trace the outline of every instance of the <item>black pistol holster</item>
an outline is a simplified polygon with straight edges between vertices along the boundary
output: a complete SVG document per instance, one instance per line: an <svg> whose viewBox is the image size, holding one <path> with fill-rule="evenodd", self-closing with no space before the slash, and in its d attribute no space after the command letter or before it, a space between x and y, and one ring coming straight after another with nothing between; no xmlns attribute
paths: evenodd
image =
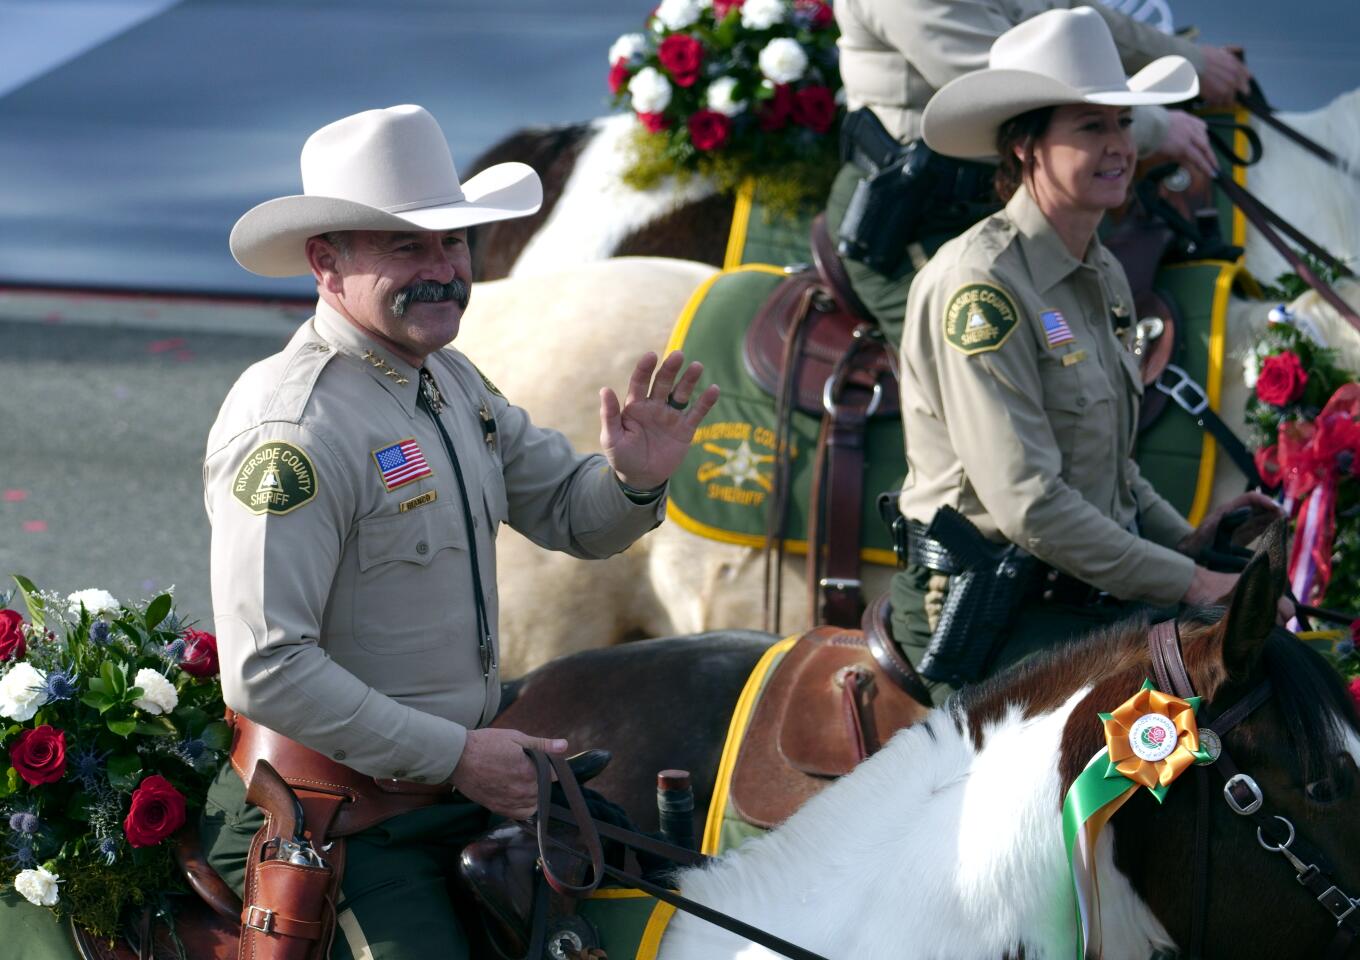
<svg viewBox="0 0 1360 960"><path fill-rule="evenodd" d="M930 680L955 686L976 681L985 674L1007 636L1014 613L1033 588L1043 568L1035 558L1014 544L998 545L986 539L970 521L959 512L947 506L939 509L928 528L912 547L926 567L950 574L949 588L939 620L918 670Z"/></svg>

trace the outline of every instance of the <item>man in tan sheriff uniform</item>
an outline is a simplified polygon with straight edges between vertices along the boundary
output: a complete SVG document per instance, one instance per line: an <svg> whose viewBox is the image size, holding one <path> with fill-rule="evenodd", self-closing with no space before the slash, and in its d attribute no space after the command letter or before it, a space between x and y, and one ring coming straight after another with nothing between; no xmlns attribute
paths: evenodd
<svg viewBox="0 0 1360 960"><path fill-rule="evenodd" d="M247 270L276 277L311 272L319 285L317 311L280 353L247 369L230 392L209 437L204 468L205 500L212 523L212 590L225 700L240 715L368 777L447 787L447 803L399 816L349 840L335 957L465 956L467 948L443 888L463 842L485 824L487 812L523 818L534 808L534 780L523 746L561 752L567 744L485 727L499 708L495 535L503 522L545 547L588 559L614 555L662 521L665 483L717 395L714 387L688 404L700 371L675 353L659 365L650 353L639 362L622 405L611 389L602 392L605 455L579 456L559 433L537 428L455 349L442 349L456 334L471 282L466 226L533 213L542 198L537 175L523 164L502 164L460 184L440 127L422 107L404 106L347 116L310 137L302 152L304 195L269 201L246 214L232 231L232 252ZM246 846L260 816L244 802L241 780L228 766L210 794L205 833L216 867L239 886Z"/></svg>
<svg viewBox="0 0 1360 960"><path fill-rule="evenodd" d="M837 0L834 13L841 33L839 65L849 110L869 109L890 135L903 145L921 137L921 113L935 92L953 79L986 67L990 46L1002 33L1046 10L1085 7L1079 0ZM982 215L975 206L990 201L988 176L960 176L952 185L978 184L984 196L936 196L936 206L925 217L929 231L916 239L896 269L884 274L852 259L846 265L855 290L896 342L911 279L928 255ZM1095 1L1088 6L1100 14L1110 29L1125 69L1132 72L1165 55L1187 57L1199 74L1202 97L1211 104L1231 103L1237 92L1245 92L1250 74L1242 60L1227 48L1197 44L1159 30ZM1217 165L1202 120L1183 111L1146 104L1135 108L1134 136L1141 156L1154 155L1211 174ZM827 201L827 221L833 232L843 219L858 180L869 172L847 162L838 175Z"/></svg>

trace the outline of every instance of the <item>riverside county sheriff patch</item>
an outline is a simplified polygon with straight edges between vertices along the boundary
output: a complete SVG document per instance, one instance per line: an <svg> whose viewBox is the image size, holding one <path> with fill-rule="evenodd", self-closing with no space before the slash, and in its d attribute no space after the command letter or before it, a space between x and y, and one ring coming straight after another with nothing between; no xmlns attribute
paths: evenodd
<svg viewBox="0 0 1360 960"><path fill-rule="evenodd" d="M282 441L270 441L259 446L244 460L233 481L232 495L247 509L258 516L267 513L282 515L301 507L314 498L317 487L317 476L312 461L298 446Z"/></svg>
<svg viewBox="0 0 1360 960"><path fill-rule="evenodd" d="M945 338L950 345L967 355L996 350L1001 347L1018 324L1018 312L1011 297L1003 290L993 285L984 283L973 283L962 286L952 295L945 310L944 325Z"/></svg>

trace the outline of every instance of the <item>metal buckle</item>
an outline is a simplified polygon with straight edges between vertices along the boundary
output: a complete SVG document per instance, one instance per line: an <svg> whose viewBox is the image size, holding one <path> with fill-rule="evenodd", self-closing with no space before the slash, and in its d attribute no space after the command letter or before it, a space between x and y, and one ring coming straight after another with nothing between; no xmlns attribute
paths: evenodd
<svg viewBox="0 0 1360 960"><path fill-rule="evenodd" d="M1356 910L1357 902L1353 900L1343 891L1334 885L1320 895L1317 899L1337 921L1338 925L1344 922L1348 916Z"/></svg>
<svg viewBox="0 0 1360 960"><path fill-rule="evenodd" d="M274 911L255 905L250 905L247 910L247 914L244 926L268 934L273 932L274 919L275 915ZM257 912L263 915L263 920L257 922L256 918Z"/></svg>
<svg viewBox="0 0 1360 960"><path fill-rule="evenodd" d="M835 376L827 377L824 385L822 399L823 406L826 413L832 417L836 416L837 406L833 394L835 383ZM879 408L883 395L883 389L880 381L875 381L871 397L864 414L867 417L872 417Z"/></svg>
<svg viewBox="0 0 1360 960"><path fill-rule="evenodd" d="M1231 809L1239 815L1248 816L1258 811L1263 804L1263 795L1259 787L1251 777L1239 772L1226 782L1223 790L1226 801ZM1245 806L1239 804L1232 791L1236 784L1244 785L1252 794L1253 800ZM1291 827L1291 842L1292 840L1292 825Z"/></svg>
<svg viewBox="0 0 1360 960"><path fill-rule="evenodd" d="M1209 407L1209 401L1202 387L1182 368L1174 364L1168 364L1155 382L1156 388L1171 398L1179 406L1189 414L1198 417ZM1175 382L1169 385L1163 381L1169 374L1177 378Z"/></svg>
<svg viewBox="0 0 1360 960"><path fill-rule="evenodd" d="M843 591L860 589L862 585L862 580L855 578L832 578L828 577L819 579L818 584L820 588L839 590Z"/></svg>

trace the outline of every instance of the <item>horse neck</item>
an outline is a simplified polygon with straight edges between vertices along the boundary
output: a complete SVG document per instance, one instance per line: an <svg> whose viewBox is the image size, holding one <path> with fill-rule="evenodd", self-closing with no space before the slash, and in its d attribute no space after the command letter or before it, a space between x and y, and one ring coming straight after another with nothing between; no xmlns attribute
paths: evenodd
<svg viewBox="0 0 1360 960"><path fill-rule="evenodd" d="M884 749L807 804L776 831L750 843L708 868L681 873L680 892L831 958L900 956L906 943L911 955L952 960L987 960L1022 955L1031 960L1072 956L1074 904L1062 837L1058 762L1064 727L1084 689L1051 712L1026 718L1017 706L975 733L964 718L938 709L923 722L896 735ZM1145 960L1154 945L1166 945L1166 935L1114 866L1108 838L1098 850L1107 959ZM662 960L766 957L736 938L688 915L678 916L663 942Z"/></svg>

